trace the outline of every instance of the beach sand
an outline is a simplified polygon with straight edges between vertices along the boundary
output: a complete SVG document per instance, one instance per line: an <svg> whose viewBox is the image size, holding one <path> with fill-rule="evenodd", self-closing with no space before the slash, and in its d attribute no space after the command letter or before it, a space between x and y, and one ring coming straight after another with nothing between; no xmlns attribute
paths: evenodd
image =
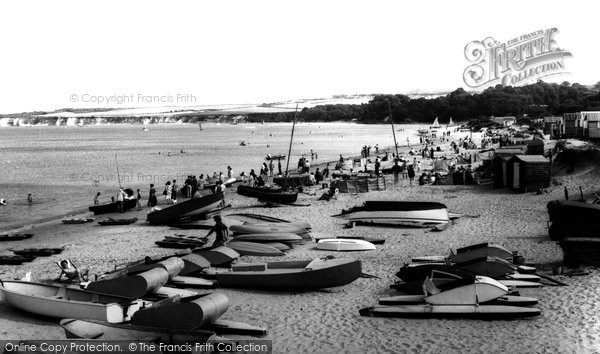
<svg viewBox="0 0 600 354"><path fill-rule="evenodd" d="M359 194L340 194L338 200L316 201L324 191L317 186L304 191L317 195L300 194L298 202L311 205L303 207L264 208L253 199L243 197L230 190L225 199L234 206L222 213L243 212L257 213L311 223L314 237L353 235L385 237L387 241L375 251L346 253L317 251L313 241L296 247L285 256L277 258L241 257L242 262L261 262L275 260L298 260L333 255L338 258L359 258L362 262L363 272L378 278L361 278L346 286L313 292L285 293L227 289L215 289L229 297L230 307L224 318L266 326L275 353L296 352L330 353L335 352L420 352L434 353L497 352L586 353L600 352L600 272L592 268L586 276L555 276L559 280L568 283L568 287L546 286L540 289L523 289L520 294L539 298L542 316L522 320L494 321L430 319L393 319L361 317L358 312L360 308L377 305L378 298L394 293L388 287L397 279L394 274L414 255L446 255L449 249L482 242L499 243L524 255L527 262L538 266L542 274L551 275L551 266L562 262L562 250L548 236L546 202L563 198L563 186L551 186L548 194L536 195L532 193L517 194L507 189L494 189L490 186L423 186L393 185L388 175L388 190ZM34 280L49 280L60 274L55 262L68 257L79 267L91 267L91 274L111 270L117 264L139 259L146 255L168 255L175 251L156 247L154 242L174 233L203 236L207 230L177 230L161 226L149 226L144 222L147 210L132 211L123 215L128 218L136 216L141 220L134 225L103 227L97 224L65 225L58 220L39 225L30 230L36 234L32 239L2 244L5 254L7 247L19 248L49 246L66 248L62 254L38 259L22 266L0 266L0 279L18 279L30 271ZM437 201L446 204L450 212L464 214L452 226L441 232L432 232L426 229L360 226L346 229L344 219L330 217L367 200L412 200ZM65 339L57 319L40 318L2 305L0 309L0 339ZM591 187L590 182L599 176L584 175L557 178L574 193L579 185ZM95 221L106 218L100 214Z"/></svg>

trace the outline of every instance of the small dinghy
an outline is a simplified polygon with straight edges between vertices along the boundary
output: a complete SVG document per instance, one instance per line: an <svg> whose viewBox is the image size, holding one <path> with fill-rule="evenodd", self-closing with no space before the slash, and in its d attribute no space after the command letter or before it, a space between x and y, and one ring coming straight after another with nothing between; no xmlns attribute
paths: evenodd
<svg viewBox="0 0 600 354"><path fill-rule="evenodd" d="M47 284L18 281L2 281L0 285L0 291L3 301L8 305L38 315L60 318L94 319L109 322L123 322L140 309L151 304L141 300L133 300L129 298L116 296L90 291Z"/></svg>
<svg viewBox="0 0 600 354"><path fill-rule="evenodd" d="M152 211L147 216L147 221L151 224L155 225L166 224L173 224L181 222L183 219L187 219L211 212L210 211L219 207L223 201L223 193L217 193L215 194L211 194L197 198L193 198L167 207L163 209Z"/></svg>
<svg viewBox="0 0 600 354"><path fill-rule="evenodd" d="M318 241L316 248L320 250L337 251L363 251L374 250L377 248L373 244L367 241L356 239L337 239L323 239Z"/></svg>
<svg viewBox="0 0 600 354"><path fill-rule="evenodd" d="M316 237L314 241L318 243L320 240L327 239L346 239L359 240L363 240L371 243L375 245L380 245L385 243L385 238L377 238L358 236L345 235L343 236L326 236Z"/></svg>
<svg viewBox="0 0 600 354"><path fill-rule="evenodd" d="M251 266L247 265L240 267L233 266L231 270L218 270L206 271L207 275L214 275L220 287L239 288L249 288L279 291L302 290L326 288L341 286L351 283L359 277L362 273L360 260L327 258L316 260L271 262Z"/></svg>
<svg viewBox="0 0 600 354"><path fill-rule="evenodd" d="M293 243L302 242L303 238L294 233L285 233L268 233L248 234L244 234L233 236L233 240L238 241L261 242L282 242Z"/></svg>
<svg viewBox="0 0 600 354"><path fill-rule="evenodd" d="M257 223L253 224L233 225L230 227L230 231L235 233L242 234L254 234L277 233L291 233L299 235L304 234L308 232L306 228L286 223Z"/></svg>
<svg viewBox="0 0 600 354"><path fill-rule="evenodd" d="M4 255L0 256L0 265L19 265L26 262L30 262L34 260L37 256L31 256L11 255Z"/></svg>
<svg viewBox="0 0 600 354"><path fill-rule="evenodd" d="M204 239L205 240L198 239L194 240L190 239L186 239L180 238L182 239L172 238L166 238L161 241L155 241L155 244L160 247L166 248L183 249L189 248L191 249L204 246L208 240Z"/></svg>
<svg viewBox="0 0 600 354"><path fill-rule="evenodd" d="M538 298L511 295L505 295L481 304L486 305L497 305L520 306L532 306L538 304ZM400 305L421 304L426 303L426 299L425 295L401 295L397 296L393 296L379 299L379 305Z"/></svg>
<svg viewBox="0 0 600 354"><path fill-rule="evenodd" d="M62 219L62 223L67 224L82 224L92 222L96 219L93 218L71 218L67 219Z"/></svg>
<svg viewBox="0 0 600 354"><path fill-rule="evenodd" d="M235 240L228 243L228 247L236 251L241 255L258 256L281 256L285 254L277 248L263 244L254 242L250 242L240 241Z"/></svg>
<svg viewBox="0 0 600 354"><path fill-rule="evenodd" d="M50 256L55 254L59 254L65 249L61 248L26 248L28 249L12 250L14 254L25 257L45 257Z"/></svg>
<svg viewBox="0 0 600 354"><path fill-rule="evenodd" d="M5 241L18 241L28 239L34 236L34 234L28 233L25 233L21 234L11 234L13 235L6 234L0 235L0 242Z"/></svg>
<svg viewBox="0 0 600 354"><path fill-rule="evenodd" d="M123 219L109 218L102 221L99 221L98 224L105 226L122 225L126 225L135 223L138 219L137 218Z"/></svg>

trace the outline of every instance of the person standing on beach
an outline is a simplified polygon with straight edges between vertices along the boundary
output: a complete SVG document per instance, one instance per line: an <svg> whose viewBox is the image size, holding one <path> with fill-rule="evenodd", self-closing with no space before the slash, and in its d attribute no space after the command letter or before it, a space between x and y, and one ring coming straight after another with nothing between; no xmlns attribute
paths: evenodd
<svg viewBox="0 0 600 354"><path fill-rule="evenodd" d="M274 163L272 159L270 159L269 162L269 166L270 176L273 176L274 172Z"/></svg>
<svg viewBox="0 0 600 354"><path fill-rule="evenodd" d="M156 189L154 188L154 184L150 184L149 196L148 203L148 207L152 209L149 211L153 211L155 206L157 205Z"/></svg>
<svg viewBox="0 0 600 354"><path fill-rule="evenodd" d="M225 246L227 242L228 238L228 230L227 226L223 223L220 215L216 215L213 217L215 224L210 230L206 237L209 237L214 231L215 235L215 240L210 248L215 248L221 246Z"/></svg>
<svg viewBox="0 0 600 354"><path fill-rule="evenodd" d="M99 198L101 194L100 192L97 192L96 196L94 198L94 205L99 205Z"/></svg>
<svg viewBox="0 0 600 354"><path fill-rule="evenodd" d="M409 180L409 185L412 187L415 176L415 171L413 166L412 164L407 167L407 172Z"/></svg>
<svg viewBox="0 0 600 354"><path fill-rule="evenodd" d="M142 198L140 191L140 189L137 189L137 195L136 199L137 203L137 209L138 211L142 210L141 202L140 202Z"/></svg>
<svg viewBox="0 0 600 354"><path fill-rule="evenodd" d="M123 213L124 211L124 193L123 189L120 189L117 198L117 202L118 212Z"/></svg>
<svg viewBox="0 0 600 354"><path fill-rule="evenodd" d="M33 202L32 196L30 192L27 197L28 206L29 204L30 206Z"/></svg>
<svg viewBox="0 0 600 354"><path fill-rule="evenodd" d="M378 176L379 176L380 162L379 157L377 157L375 163L375 175Z"/></svg>
<svg viewBox="0 0 600 354"><path fill-rule="evenodd" d="M172 204L177 204L177 191L178 185L176 184L176 180L173 180L172 186L171 199Z"/></svg>
<svg viewBox="0 0 600 354"><path fill-rule="evenodd" d="M282 175L282 170L281 161L282 160L278 159L278 175Z"/></svg>
<svg viewBox="0 0 600 354"><path fill-rule="evenodd" d="M329 175L329 163L327 163L327 164L323 170L322 173L323 178L327 178Z"/></svg>
<svg viewBox="0 0 600 354"><path fill-rule="evenodd" d="M398 164L398 160L396 160L394 164L394 166L392 166L391 170L394 176L394 184L398 184L399 180L399 175L401 171L401 167Z"/></svg>

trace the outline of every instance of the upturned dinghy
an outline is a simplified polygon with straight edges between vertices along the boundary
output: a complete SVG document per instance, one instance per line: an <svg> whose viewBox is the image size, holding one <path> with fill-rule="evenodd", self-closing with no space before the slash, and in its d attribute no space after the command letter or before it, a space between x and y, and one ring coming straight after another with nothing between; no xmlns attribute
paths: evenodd
<svg viewBox="0 0 600 354"><path fill-rule="evenodd" d="M242 270L238 267L233 267L229 270L216 270L206 273L210 275L214 275L220 287L241 288L250 288L280 291L303 290L336 287L348 284L359 278L362 272L360 260L346 259L314 259L316 260L272 262L253 266L255 270ZM249 269L245 265L243 269Z"/></svg>
<svg viewBox="0 0 600 354"><path fill-rule="evenodd" d="M362 251L375 250L376 246L369 242L364 240L354 239L345 239L337 238L335 239L322 239L318 241L316 248L320 250L337 251Z"/></svg>
<svg viewBox="0 0 600 354"><path fill-rule="evenodd" d="M213 248L197 249L193 251L193 254L199 255L208 261L212 266L217 267L227 266L235 260L240 257L239 253L232 249L224 246L218 246L220 247Z"/></svg>
<svg viewBox="0 0 600 354"><path fill-rule="evenodd" d="M0 285L0 292L5 303L10 306L39 315L60 318L92 319L115 323L125 321L138 310L151 304L141 300L133 300L129 298L104 294L91 291L46 284L20 281L2 281Z"/></svg>
<svg viewBox="0 0 600 354"><path fill-rule="evenodd" d="M198 215L207 213L216 208L223 202L223 193L216 193L197 198L193 198L170 206L160 210L156 210L148 214L147 221L151 224L164 224L177 223L181 221L181 219L190 218Z"/></svg>
<svg viewBox="0 0 600 354"><path fill-rule="evenodd" d="M235 233L242 234L254 234L277 233L292 233L298 235L308 233L307 229L287 223L257 223L253 224L234 225L230 226L230 231Z"/></svg>
<svg viewBox="0 0 600 354"><path fill-rule="evenodd" d="M250 224L261 223L289 223L295 226L301 227L307 229L311 229L311 225L305 222L291 221L283 219L273 217L259 214L245 213L226 214L226 217L240 221L244 223Z"/></svg>
<svg viewBox="0 0 600 354"><path fill-rule="evenodd" d="M444 204L433 202L413 202L391 201L366 201L363 206L354 207L349 210L343 210L341 215L336 215L347 219L351 222L405 226L420 227L441 227L445 226L450 222L447 209Z"/></svg>
<svg viewBox="0 0 600 354"><path fill-rule="evenodd" d="M228 243L228 247L236 251L241 255L258 256L281 256L285 254L282 251L274 247L269 246L264 244L253 242L239 241L235 240Z"/></svg>
<svg viewBox="0 0 600 354"><path fill-rule="evenodd" d="M100 221L97 223L103 226L124 225L132 224L136 222L137 222L138 218L122 219L109 218L102 221Z"/></svg>
<svg viewBox="0 0 600 354"><path fill-rule="evenodd" d="M28 233L25 233L21 234L11 234L13 235L6 234L0 235L0 242L5 241L18 241L28 239L34 236L34 234Z"/></svg>

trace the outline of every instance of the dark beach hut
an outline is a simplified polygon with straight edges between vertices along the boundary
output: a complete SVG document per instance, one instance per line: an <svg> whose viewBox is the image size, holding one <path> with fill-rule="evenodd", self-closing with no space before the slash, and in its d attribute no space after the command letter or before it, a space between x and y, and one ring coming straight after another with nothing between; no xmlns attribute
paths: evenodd
<svg viewBox="0 0 600 354"><path fill-rule="evenodd" d="M544 140L537 138L532 139L527 145L527 155L544 155L545 151L544 150Z"/></svg>
<svg viewBox="0 0 600 354"><path fill-rule="evenodd" d="M520 153L512 153L508 154L500 153L496 153L492 161L492 164L494 176L494 188L502 188L507 186L508 182L508 171L509 167L508 163L509 159Z"/></svg>
<svg viewBox="0 0 600 354"><path fill-rule="evenodd" d="M551 176L551 165L550 160L541 155L515 155L508 160L507 165L507 180L512 189L522 192L534 191L540 188L545 188L549 187Z"/></svg>

